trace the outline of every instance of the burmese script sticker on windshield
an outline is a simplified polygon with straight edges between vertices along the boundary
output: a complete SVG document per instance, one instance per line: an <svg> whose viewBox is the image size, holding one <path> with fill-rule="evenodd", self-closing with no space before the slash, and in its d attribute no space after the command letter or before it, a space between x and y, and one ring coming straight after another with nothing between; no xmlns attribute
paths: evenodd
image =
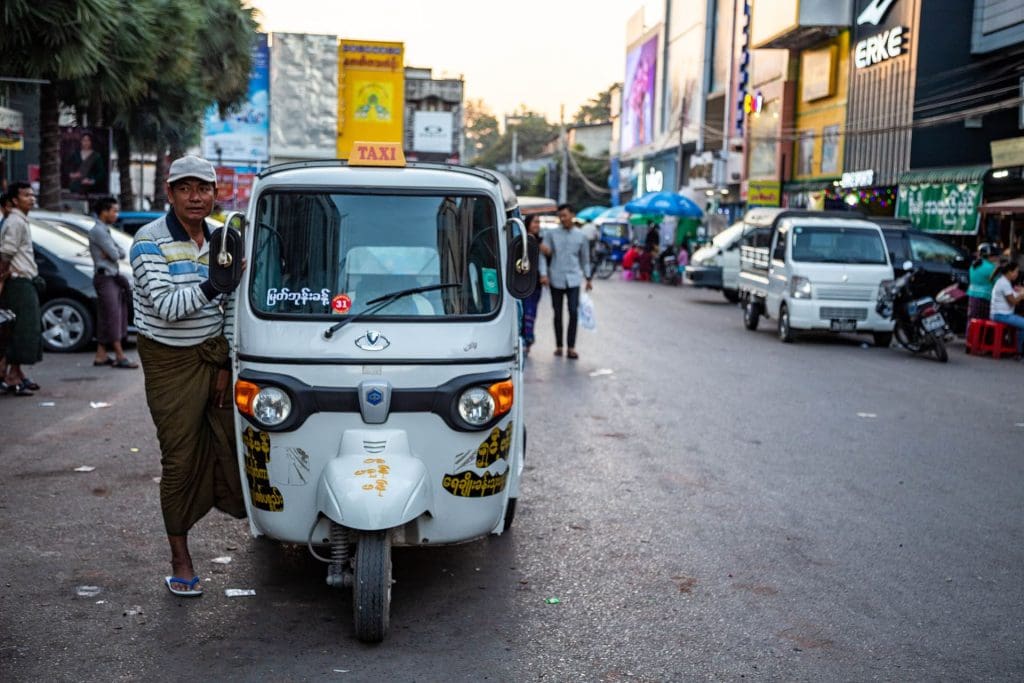
<svg viewBox="0 0 1024 683"><path fill-rule="evenodd" d="M499 290L497 270L490 268L482 268L482 279L484 292L488 294L498 294Z"/></svg>
<svg viewBox="0 0 1024 683"><path fill-rule="evenodd" d="M331 303L332 314L348 314L351 309L352 303L351 298L345 294L339 294L332 298Z"/></svg>

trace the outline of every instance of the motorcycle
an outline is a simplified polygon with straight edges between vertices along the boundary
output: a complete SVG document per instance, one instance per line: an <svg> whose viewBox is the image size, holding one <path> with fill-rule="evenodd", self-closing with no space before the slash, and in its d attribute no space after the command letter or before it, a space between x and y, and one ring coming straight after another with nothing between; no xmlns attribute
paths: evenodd
<svg viewBox="0 0 1024 683"><path fill-rule="evenodd" d="M931 352L939 362L948 362L948 355L944 341L950 331L935 299L931 296L917 297L912 289L915 272L909 262L904 265L906 273L883 287L876 305L876 311L881 315L894 321L894 336L899 344L913 353L920 354Z"/></svg>
<svg viewBox="0 0 1024 683"><path fill-rule="evenodd" d="M611 277L619 263L621 263L621 253L616 259L616 255L604 242L598 242L595 246L593 253L592 264L592 271L596 277L603 279L607 279Z"/></svg>
<svg viewBox="0 0 1024 683"><path fill-rule="evenodd" d="M937 293L935 298L940 310L952 333L959 334L965 334L967 325L968 298L965 290L966 282L957 281Z"/></svg>
<svg viewBox="0 0 1024 683"><path fill-rule="evenodd" d="M659 259L659 263L661 272L661 281L667 285L678 286L681 281L681 273L679 272L677 256L674 250L670 247Z"/></svg>

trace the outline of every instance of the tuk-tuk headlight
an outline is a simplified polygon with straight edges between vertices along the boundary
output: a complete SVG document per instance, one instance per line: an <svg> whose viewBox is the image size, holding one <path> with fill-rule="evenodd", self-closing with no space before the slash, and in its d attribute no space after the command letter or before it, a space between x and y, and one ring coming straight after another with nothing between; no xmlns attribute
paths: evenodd
<svg viewBox="0 0 1024 683"><path fill-rule="evenodd" d="M460 417L468 424L472 426L481 426L487 424L495 415L495 400L487 389L480 387L473 387L463 392L458 401L458 409Z"/></svg>
<svg viewBox="0 0 1024 683"><path fill-rule="evenodd" d="M279 425L289 418L292 408L291 399L285 391L276 387L269 386L260 389L252 403L252 415L259 422L270 427Z"/></svg>

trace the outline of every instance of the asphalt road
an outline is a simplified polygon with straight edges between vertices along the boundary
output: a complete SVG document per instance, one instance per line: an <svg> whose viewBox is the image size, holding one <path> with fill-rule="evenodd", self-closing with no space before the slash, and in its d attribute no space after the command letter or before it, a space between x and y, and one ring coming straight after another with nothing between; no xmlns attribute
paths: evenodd
<svg viewBox="0 0 1024 683"><path fill-rule="evenodd" d="M1023 367L1012 361L967 357L958 345L946 366L896 350L861 348L860 339L819 337L784 346L768 331L744 331L739 310L714 293L615 280L597 283L598 331L581 331L579 362L553 357L547 296L526 377L530 449L515 527L508 535L452 548L396 550L391 635L377 647L353 639L349 596L325 585L323 567L300 550L250 539L246 524L213 513L193 530L193 553L207 593L195 601L170 597L161 582L169 566L158 503L159 458L138 372L91 367L91 355L49 356L32 373L45 389L34 398L0 397L0 544L0 681L203 680L359 681L1018 680L1024 677L1024 438ZM256 597L226 598L222 588L255 588ZM78 596L80 586L96 586L96 595Z"/></svg>

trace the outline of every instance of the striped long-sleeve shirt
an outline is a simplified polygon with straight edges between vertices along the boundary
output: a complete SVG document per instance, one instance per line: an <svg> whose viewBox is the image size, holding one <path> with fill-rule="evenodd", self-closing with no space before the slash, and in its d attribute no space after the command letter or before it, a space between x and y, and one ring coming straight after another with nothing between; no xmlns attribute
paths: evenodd
<svg viewBox="0 0 1024 683"><path fill-rule="evenodd" d="M205 238L201 249L189 236L172 210L166 215L141 228L136 235L130 254L134 280L133 295L135 322L140 334L160 343L180 347L194 346L208 339L223 334L232 343L235 295L219 295L208 280L210 228L204 223Z"/></svg>

